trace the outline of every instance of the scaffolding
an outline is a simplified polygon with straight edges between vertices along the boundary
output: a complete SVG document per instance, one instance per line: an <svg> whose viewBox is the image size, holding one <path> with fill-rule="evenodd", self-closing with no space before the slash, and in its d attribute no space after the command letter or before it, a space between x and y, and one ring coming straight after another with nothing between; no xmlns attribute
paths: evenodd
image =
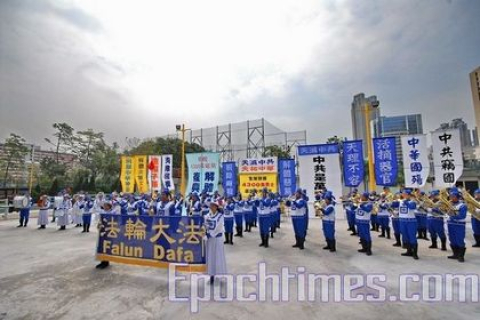
<svg viewBox="0 0 480 320"><path fill-rule="evenodd" d="M200 145L208 151L220 153L221 161L238 161L245 158L255 158L263 156L267 147L274 146L278 146L284 150L289 152L292 157L295 155L295 146L306 144L307 140L306 131L301 131L287 132L277 127L268 121L263 119L250 120L236 123L231 123L208 128L193 129L186 134L186 141ZM172 135L168 135L167 137L172 137Z"/></svg>

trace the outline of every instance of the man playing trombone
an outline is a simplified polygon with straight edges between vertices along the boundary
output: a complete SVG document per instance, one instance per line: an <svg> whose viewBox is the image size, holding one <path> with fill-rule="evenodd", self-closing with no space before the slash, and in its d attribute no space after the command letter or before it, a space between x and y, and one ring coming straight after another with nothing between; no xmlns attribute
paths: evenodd
<svg viewBox="0 0 480 320"><path fill-rule="evenodd" d="M466 250L465 242L466 224L467 211L467 206L460 199L460 194L457 188L453 188L450 190L449 197L450 201L454 208L455 212L449 212L450 217L447 222L449 238L450 244L454 255L447 257L450 259L456 259L463 264Z"/></svg>

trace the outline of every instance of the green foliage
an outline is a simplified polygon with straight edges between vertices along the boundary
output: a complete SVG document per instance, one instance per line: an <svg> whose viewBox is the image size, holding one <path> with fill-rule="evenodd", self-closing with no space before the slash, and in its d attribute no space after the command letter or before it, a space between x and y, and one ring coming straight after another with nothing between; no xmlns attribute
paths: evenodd
<svg viewBox="0 0 480 320"><path fill-rule="evenodd" d="M9 173L15 169L23 168L25 164L25 158L29 150L29 149L25 144L25 139L17 134L11 133L9 137L6 139L3 147L5 156L0 162L3 175L3 186L6 186L9 179Z"/></svg>
<svg viewBox="0 0 480 320"><path fill-rule="evenodd" d="M289 159L291 158L289 150L285 150L280 146L275 145L266 147L265 148L263 155L265 157L276 157L279 159Z"/></svg>

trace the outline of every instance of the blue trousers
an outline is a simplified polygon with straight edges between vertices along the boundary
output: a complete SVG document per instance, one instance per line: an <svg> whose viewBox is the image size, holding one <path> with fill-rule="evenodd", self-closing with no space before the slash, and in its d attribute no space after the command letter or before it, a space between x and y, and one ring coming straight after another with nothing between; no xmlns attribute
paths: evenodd
<svg viewBox="0 0 480 320"><path fill-rule="evenodd" d="M276 214L277 220L276 218L277 222L277 227L280 227L281 221L281 208L278 208Z"/></svg>
<svg viewBox="0 0 480 320"><path fill-rule="evenodd" d="M395 236L396 235L400 235L401 233L400 227L400 223L399 218L393 218L392 216L392 224Z"/></svg>
<svg viewBox="0 0 480 320"><path fill-rule="evenodd" d="M261 236L265 236L269 234L271 225L271 215L269 214L259 214L258 216L260 231Z"/></svg>
<svg viewBox="0 0 480 320"><path fill-rule="evenodd" d="M412 246L418 245L417 244L417 240L416 236L417 232L417 222L416 218L400 218L400 229L403 241L403 242Z"/></svg>
<svg viewBox="0 0 480 320"><path fill-rule="evenodd" d="M306 228L307 220L305 216L292 216L292 222L294 230L295 235L296 237L305 238L306 236Z"/></svg>
<svg viewBox="0 0 480 320"><path fill-rule="evenodd" d="M335 221L332 221L322 220L323 232L326 240L335 240Z"/></svg>
<svg viewBox="0 0 480 320"><path fill-rule="evenodd" d="M224 223L225 233L233 233L234 218L232 217L225 217L224 219Z"/></svg>
<svg viewBox="0 0 480 320"><path fill-rule="evenodd" d="M473 217L472 217L471 221L473 233L475 235L480 236L480 221Z"/></svg>
<svg viewBox="0 0 480 320"><path fill-rule="evenodd" d="M370 227L370 221L368 220L362 220L356 219L356 221L358 232L360 239L365 241L367 242L371 242Z"/></svg>
<svg viewBox="0 0 480 320"><path fill-rule="evenodd" d="M27 224L29 220L30 209L21 209L20 212L19 219L20 225L27 225Z"/></svg>
<svg viewBox="0 0 480 320"><path fill-rule="evenodd" d="M346 210L346 214L347 222L349 227L354 227L355 223L355 211L351 210Z"/></svg>
<svg viewBox="0 0 480 320"><path fill-rule="evenodd" d="M428 216L427 221L428 230L432 238L434 238L438 237L442 239L442 238L446 238L444 227L444 223L443 218L439 218L429 217Z"/></svg>
<svg viewBox="0 0 480 320"><path fill-rule="evenodd" d="M377 215L375 214L371 214L370 218L370 222L373 224L371 225L376 224L377 224Z"/></svg>
<svg viewBox="0 0 480 320"><path fill-rule="evenodd" d="M447 224L448 228L448 232L449 240L451 245L456 247L463 248L465 247L465 238L466 230L465 223L455 222L448 222Z"/></svg>
<svg viewBox="0 0 480 320"><path fill-rule="evenodd" d="M84 225L91 224L91 220L92 214L83 214L82 216L82 220Z"/></svg>
<svg viewBox="0 0 480 320"><path fill-rule="evenodd" d="M417 221L417 226L418 230L425 229L427 228L427 218L426 214L422 213L420 214L415 214Z"/></svg>
<svg viewBox="0 0 480 320"><path fill-rule="evenodd" d="M253 211L244 211L245 220L246 224L253 224L253 223L255 219L255 215Z"/></svg>
<svg viewBox="0 0 480 320"><path fill-rule="evenodd" d="M243 227L243 213L234 213L235 226L236 225L238 227Z"/></svg>
<svg viewBox="0 0 480 320"><path fill-rule="evenodd" d="M389 223L390 221L389 216L377 216L377 222L382 228L384 230L389 227Z"/></svg>

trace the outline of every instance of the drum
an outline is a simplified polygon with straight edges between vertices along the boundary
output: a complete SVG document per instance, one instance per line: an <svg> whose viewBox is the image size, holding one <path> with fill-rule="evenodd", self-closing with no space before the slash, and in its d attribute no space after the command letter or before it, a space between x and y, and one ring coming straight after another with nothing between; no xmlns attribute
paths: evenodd
<svg viewBox="0 0 480 320"><path fill-rule="evenodd" d="M29 206L29 198L25 196L15 196L13 200L13 205L15 209L21 209L28 208Z"/></svg>

